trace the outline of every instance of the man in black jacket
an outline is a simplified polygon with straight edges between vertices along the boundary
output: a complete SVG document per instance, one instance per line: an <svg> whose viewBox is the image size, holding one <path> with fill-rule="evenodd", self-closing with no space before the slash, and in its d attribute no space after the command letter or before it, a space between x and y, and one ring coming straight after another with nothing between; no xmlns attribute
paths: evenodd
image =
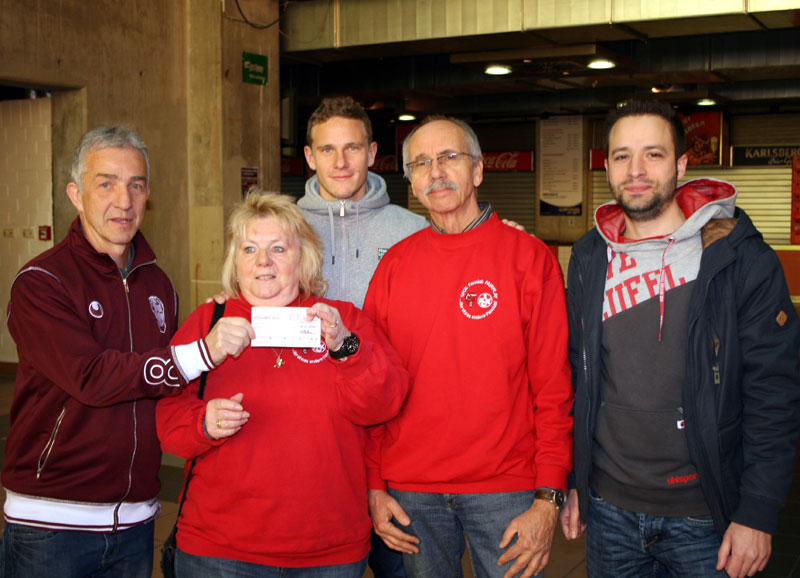
<svg viewBox="0 0 800 578"><path fill-rule="evenodd" d="M736 189L726 182L698 178L676 187L686 170L685 138L681 121L667 104L634 100L612 112L606 123L607 178L615 201L597 208L595 228L574 245L568 279L571 361L575 393L575 484L560 518L567 539L577 538L587 526L587 571L591 577L688 576L750 576L765 567L771 552L771 539L791 481L800 415L800 380L798 376L798 322L778 259L741 209L735 206Z"/></svg>

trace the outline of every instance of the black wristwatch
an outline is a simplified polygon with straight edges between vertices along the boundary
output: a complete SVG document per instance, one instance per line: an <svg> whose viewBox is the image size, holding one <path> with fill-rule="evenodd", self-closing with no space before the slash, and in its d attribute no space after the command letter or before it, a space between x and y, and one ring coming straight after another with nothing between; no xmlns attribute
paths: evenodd
<svg viewBox="0 0 800 578"><path fill-rule="evenodd" d="M566 503L566 494L563 490L546 487L536 488L534 498L545 500L555 505L559 511Z"/></svg>
<svg viewBox="0 0 800 578"><path fill-rule="evenodd" d="M356 334L352 333L346 337L345 337L340 348L334 351L332 350L329 351L331 358L338 360L355 354L358 351L360 343L359 339Z"/></svg>

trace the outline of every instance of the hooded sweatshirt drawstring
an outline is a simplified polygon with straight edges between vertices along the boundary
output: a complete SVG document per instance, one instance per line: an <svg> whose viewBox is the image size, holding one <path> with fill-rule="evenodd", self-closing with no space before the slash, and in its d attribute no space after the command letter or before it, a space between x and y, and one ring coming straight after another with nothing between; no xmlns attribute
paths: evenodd
<svg viewBox="0 0 800 578"><path fill-rule="evenodd" d="M674 242L674 238L670 237L667 245L662 253L659 280L659 310L660 314L659 323L659 334L658 341L662 342L662 332L664 319L665 299L665 255Z"/></svg>
<svg viewBox="0 0 800 578"><path fill-rule="evenodd" d="M711 220L730 219L734 216L736 192L733 186L723 181L708 179L693 179L676 188L675 200L685 219L672 233L641 239L625 238L626 221L623 209L614 201L602 205L595 210L596 229L607 245L609 258L603 298L603 322L649 301L652 308L659 308L657 313L648 308L647 317L659 316L658 331L650 333L654 346L669 343L671 338L664 333L666 292L695 281L703 252L702 230ZM676 296L678 308L685 306L685 291ZM641 315L631 311L624 319L639 320ZM644 333L653 326L645 321ZM624 324L638 321L619 321Z"/></svg>
<svg viewBox="0 0 800 578"><path fill-rule="evenodd" d="M332 265L335 265L336 254L335 231L335 225L332 206L328 205L329 224L331 240L331 251ZM359 207L358 203L353 203L356 210L356 234L355 236L356 244L355 256L358 260L360 253L360 230ZM339 214L340 218L345 216L345 200L340 200Z"/></svg>
<svg viewBox="0 0 800 578"><path fill-rule="evenodd" d="M306 182L304 195L296 202L306 220L318 235L323 245L323 256L322 272L329 285L326 298L349 301L358 307L362 307L367 286L381 257L389 247L408 236L429 226L425 218L390 203L385 180L377 174L368 172L365 194L355 202L349 199L322 197L319 178L315 175Z"/></svg>
<svg viewBox="0 0 800 578"><path fill-rule="evenodd" d="M359 251L360 243L360 229L359 208L359 204L357 203L355 204L356 210L356 244L355 242L356 248L355 255L357 260L359 258L360 250Z"/></svg>
<svg viewBox="0 0 800 578"><path fill-rule="evenodd" d="M335 254L336 250L335 235L335 227L334 223L333 210L331 205L328 205L329 224L330 230L330 235L331 241L330 245L332 261L332 265L336 264L335 263ZM342 205L342 212L343 210L343 203Z"/></svg>

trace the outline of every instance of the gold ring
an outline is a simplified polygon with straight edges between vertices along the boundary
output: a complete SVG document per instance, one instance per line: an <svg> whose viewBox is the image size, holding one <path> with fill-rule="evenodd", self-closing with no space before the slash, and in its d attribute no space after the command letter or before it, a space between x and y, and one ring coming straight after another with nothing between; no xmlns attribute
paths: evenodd
<svg viewBox="0 0 800 578"><path fill-rule="evenodd" d="M338 326L338 321L337 321L333 324L332 325L326 322L326 325L330 328L334 328Z"/></svg>
<svg viewBox="0 0 800 578"><path fill-rule="evenodd" d="M218 429L222 429L222 421L221 419L217 419L216 422L216 426Z"/></svg>

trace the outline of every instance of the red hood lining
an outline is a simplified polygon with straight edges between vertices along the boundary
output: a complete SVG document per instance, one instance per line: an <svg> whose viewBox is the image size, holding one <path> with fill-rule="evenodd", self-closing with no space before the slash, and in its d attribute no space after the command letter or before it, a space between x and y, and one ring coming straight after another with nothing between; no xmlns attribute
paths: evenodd
<svg viewBox="0 0 800 578"><path fill-rule="evenodd" d="M690 180L676 188L676 201L687 219L707 203L729 198L735 194L735 189L731 184L713 179L702 178ZM596 216L598 227L606 238L614 242L625 242L623 235L625 228L624 214L617 204L601 206L598 210Z"/></svg>

